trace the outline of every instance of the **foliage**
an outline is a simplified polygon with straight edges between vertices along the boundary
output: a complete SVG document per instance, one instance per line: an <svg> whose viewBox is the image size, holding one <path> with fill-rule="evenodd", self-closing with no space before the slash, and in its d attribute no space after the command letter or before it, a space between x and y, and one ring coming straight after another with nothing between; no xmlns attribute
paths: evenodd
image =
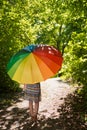
<svg viewBox="0 0 87 130"><path fill-rule="evenodd" d="M87 15L85 11L86 11L87 5L85 5L86 0L78 2L78 5L76 0L72 2L69 1L70 6L69 7L70 11L72 11L71 16L73 17L71 17L69 25L71 29L70 30L72 31L71 38L69 41L67 48L65 50L65 54L64 56L65 60L65 64L63 69L64 71L62 72L66 73L67 77L72 77L73 81L77 82L78 83L80 84L78 85L86 85L87 83L86 79L87 71L87 45L86 43L87 39L86 41L87 37L86 39L87 33L87 27L86 25L87 21L87 17L86 17ZM80 5L82 5L81 7L80 9ZM76 2L76 6L75 4ZM76 10L77 8L77 12Z"/></svg>
<svg viewBox="0 0 87 130"><path fill-rule="evenodd" d="M19 37L20 37L20 31L22 31L19 25L18 26L19 22L19 19L20 21L21 17L18 17L18 15L16 11L17 11L18 7L13 5L13 6L7 1L2 1L0 5L1 6L1 10L0 10L1 12L0 21L1 19L0 24L0 53L1 51L0 56L0 77L1 81L0 86L0 91L7 91L11 90L16 91L18 90L18 84L13 82L8 76L6 70L7 72L6 67L8 62L11 56L19 49L23 46L23 44Z"/></svg>

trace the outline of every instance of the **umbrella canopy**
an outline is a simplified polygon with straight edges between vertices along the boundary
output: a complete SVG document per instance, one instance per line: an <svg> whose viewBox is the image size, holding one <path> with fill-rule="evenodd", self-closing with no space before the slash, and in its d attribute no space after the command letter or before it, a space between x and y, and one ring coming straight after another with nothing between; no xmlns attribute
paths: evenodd
<svg viewBox="0 0 87 130"><path fill-rule="evenodd" d="M26 84L32 84L43 81L44 80L45 80L50 77L56 74L61 67L63 59L61 53L55 48L51 46L47 45L42 45L33 44L29 45L22 49L13 56L10 60L7 66L7 72L11 79L23 84L25 83Z"/></svg>

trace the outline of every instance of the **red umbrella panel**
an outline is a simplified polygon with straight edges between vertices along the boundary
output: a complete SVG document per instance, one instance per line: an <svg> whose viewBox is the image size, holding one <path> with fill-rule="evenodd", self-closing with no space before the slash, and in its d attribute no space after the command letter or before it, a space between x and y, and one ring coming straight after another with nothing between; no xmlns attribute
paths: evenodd
<svg viewBox="0 0 87 130"><path fill-rule="evenodd" d="M39 44L38 45L36 44L32 44L30 45L29 45L22 49L13 56L10 60L7 66L7 71L8 75L12 78L11 79L24 84L24 83L31 84L35 83L40 82L49 78L55 75L60 69L62 65L63 59L61 52L52 46Z"/></svg>

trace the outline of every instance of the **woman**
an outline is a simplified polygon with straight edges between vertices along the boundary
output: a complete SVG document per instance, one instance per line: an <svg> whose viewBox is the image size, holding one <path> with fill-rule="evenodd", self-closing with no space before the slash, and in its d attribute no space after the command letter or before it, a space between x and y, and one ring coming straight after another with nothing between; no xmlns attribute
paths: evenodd
<svg viewBox="0 0 87 130"><path fill-rule="evenodd" d="M39 108L39 103L41 100L41 92L40 83L37 83L33 84L26 84L24 85L25 95L25 99L28 100L29 100L29 105L30 111L31 121L33 122L37 122L37 116Z"/></svg>

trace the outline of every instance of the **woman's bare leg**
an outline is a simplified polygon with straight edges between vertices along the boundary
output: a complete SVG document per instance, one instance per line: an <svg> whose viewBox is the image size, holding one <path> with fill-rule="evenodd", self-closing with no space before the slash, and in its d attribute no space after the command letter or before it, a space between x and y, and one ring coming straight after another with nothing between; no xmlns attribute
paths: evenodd
<svg viewBox="0 0 87 130"><path fill-rule="evenodd" d="M38 113L39 107L39 102L35 102L35 115L39 114Z"/></svg>
<svg viewBox="0 0 87 130"><path fill-rule="evenodd" d="M30 115L33 116L33 102L31 101L29 101L29 105L30 111Z"/></svg>
<svg viewBox="0 0 87 130"><path fill-rule="evenodd" d="M34 113L34 121L37 122L37 116L39 108L39 102L35 102Z"/></svg>

